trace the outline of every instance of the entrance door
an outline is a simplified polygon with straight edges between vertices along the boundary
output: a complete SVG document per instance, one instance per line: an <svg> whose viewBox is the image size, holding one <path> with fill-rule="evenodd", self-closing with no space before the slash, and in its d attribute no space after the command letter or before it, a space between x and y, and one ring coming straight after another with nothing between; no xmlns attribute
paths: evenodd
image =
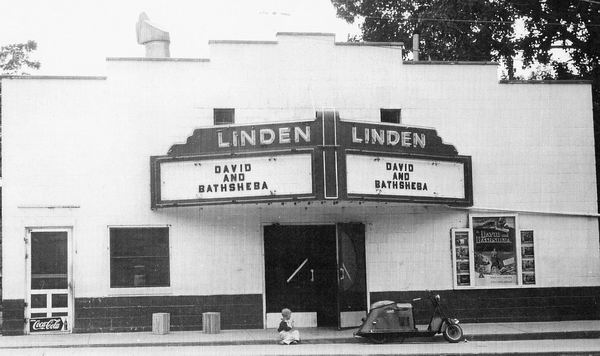
<svg viewBox="0 0 600 356"><path fill-rule="evenodd" d="M292 226L273 225L264 227L266 313L280 313L282 308L289 308L295 313L316 314L317 326L338 326L337 304L336 225L296 225Z"/></svg>
<svg viewBox="0 0 600 356"><path fill-rule="evenodd" d="M70 287L71 283L69 267L70 263L70 234L69 230L33 229L28 232L28 256L30 256L28 266L28 298L26 311L27 323L27 333L44 332L70 331L72 324L72 299Z"/></svg>
<svg viewBox="0 0 600 356"><path fill-rule="evenodd" d="M359 326L366 315L367 307L367 300L365 256L365 225L357 223L350 224L337 224L338 280L338 294L339 328Z"/></svg>

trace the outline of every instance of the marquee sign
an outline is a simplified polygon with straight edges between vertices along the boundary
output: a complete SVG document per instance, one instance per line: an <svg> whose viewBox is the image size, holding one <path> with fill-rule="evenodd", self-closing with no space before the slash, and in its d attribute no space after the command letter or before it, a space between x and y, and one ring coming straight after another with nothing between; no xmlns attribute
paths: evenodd
<svg viewBox="0 0 600 356"><path fill-rule="evenodd" d="M312 194L312 178L311 153L270 156L183 160L166 162L161 165L161 196L163 200L176 201L219 199L230 199L254 197L273 197Z"/></svg>
<svg viewBox="0 0 600 356"><path fill-rule="evenodd" d="M358 150L367 150L381 152L426 155L433 155L456 156L457 152L453 145L444 144L434 129L377 123L357 122L349 122L341 120L339 126L339 135L340 144L346 148Z"/></svg>
<svg viewBox="0 0 600 356"><path fill-rule="evenodd" d="M465 199L465 166L464 162L450 160L410 158L399 156L377 156L370 154L346 154L347 177L347 192L349 196L412 197L431 199Z"/></svg>
<svg viewBox="0 0 600 356"><path fill-rule="evenodd" d="M434 129L389 124L343 121L333 112L321 112L314 121L268 124L219 126L195 130L185 143L173 145L166 156L151 156L151 178L152 208L226 203L331 199L336 200L377 200L436 203L458 205L472 205L471 168L471 157L458 155L454 146L445 144Z"/></svg>
<svg viewBox="0 0 600 356"><path fill-rule="evenodd" d="M176 144L171 147L168 153L169 156L181 156L200 155L208 153L220 153L253 152L268 150L285 150L312 147L319 143L318 139L322 133L322 128L316 120L312 121L271 124L241 125L219 126L195 130L192 136L188 138L186 144Z"/></svg>

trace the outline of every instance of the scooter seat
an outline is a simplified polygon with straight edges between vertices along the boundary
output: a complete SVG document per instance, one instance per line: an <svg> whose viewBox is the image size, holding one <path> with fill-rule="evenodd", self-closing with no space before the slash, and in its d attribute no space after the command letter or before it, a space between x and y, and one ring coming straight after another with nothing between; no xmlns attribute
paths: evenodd
<svg viewBox="0 0 600 356"><path fill-rule="evenodd" d="M373 309L388 305L393 304L395 303L392 301L386 300L382 300L384 301L379 301L374 303L371 305L371 309Z"/></svg>

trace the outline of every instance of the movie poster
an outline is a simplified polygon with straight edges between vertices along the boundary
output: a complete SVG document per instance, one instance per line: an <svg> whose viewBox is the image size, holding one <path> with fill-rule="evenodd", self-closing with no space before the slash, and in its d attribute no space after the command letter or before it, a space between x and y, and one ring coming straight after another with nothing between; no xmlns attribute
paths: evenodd
<svg viewBox="0 0 600 356"><path fill-rule="evenodd" d="M517 280L516 231L515 216L495 216L493 217L472 217L472 223L474 246L474 260L475 268L474 285L479 286L490 286L517 285Z"/></svg>
<svg viewBox="0 0 600 356"><path fill-rule="evenodd" d="M471 282L470 273L470 265L469 242L469 237L467 231L455 231L454 234L455 258L456 266L456 282L457 286L470 286Z"/></svg>
<svg viewBox="0 0 600 356"><path fill-rule="evenodd" d="M524 285L532 285L536 283L535 279L534 238L534 230L522 230L521 233L521 245L522 267L522 280Z"/></svg>

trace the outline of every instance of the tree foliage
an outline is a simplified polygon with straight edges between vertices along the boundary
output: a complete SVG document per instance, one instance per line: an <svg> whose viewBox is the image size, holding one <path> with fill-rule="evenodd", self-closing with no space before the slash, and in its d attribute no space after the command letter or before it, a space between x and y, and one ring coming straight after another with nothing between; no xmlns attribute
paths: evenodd
<svg viewBox="0 0 600 356"><path fill-rule="evenodd" d="M24 68L39 69L41 65L39 61L30 60L30 54L37 49L37 43L31 40L24 43L18 43L5 45L0 47L0 75L25 75L29 74L23 71ZM1 119L1 83L0 81L0 121Z"/></svg>
<svg viewBox="0 0 600 356"><path fill-rule="evenodd" d="M11 44L0 47L0 73L7 75L14 75L19 74L24 75L29 74L22 71L23 68L40 69L40 62L29 59L31 52L37 49L37 43L31 40L24 43L19 43Z"/></svg>
<svg viewBox="0 0 600 356"><path fill-rule="evenodd" d="M503 0L495 1L426 0L412 0L402 1L386 0L382 1L372 0L332 0L339 16L350 22L357 20L363 20L361 27L363 41L394 41L403 42L412 49L412 34L420 34L420 56L424 59L454 61L458 60L471 61L506 60L512 69L512 59L515 54L515 37L512 24L516 16Z"/></svg>
<svg viewBox="0 0 600 356"><path fill-rule="evenodd" d="M505 62L510 79L514 76L513 60L518 52L522 53L525 67L537 63L552 65L554 76L559 79L579 78L592 79L597 68L600 49L600 5L597 1L577 0L332 0L339 16L350 22L361 20L362 39L368 41L401 41L411 48L413 34L420 34L420 51L424 58L435 60L493 60ZM550 52L557 48L563 48L569 55L564 58L553 58ZM524 33L519 33L513 23L520 18L525 24Z"/></svg>
<svg viewBox="0 0 600 356"><path fill-rule="evenodd" d="M514 1L513 7L519 15L524 18L526 34L518 43L518 47L522 52L525 65L531 65L536 62L550 65L554 70L554 79L584 79L592 81L595 129L597 149L597 163L600 157L600 2L596 1L566 0L556 0L531 1ZM554 57L549 54L557 48L564 50L567 55L560 58Z"/></svg>
<svg viewBox="0 0 600 356"><path fill-rule="evenodd" d="M564 76L568 79L574 75L582 77L590 77L592 70L597 69L600 56L600 5L591 2L572 0L548 0L544 1L529 1L522 3L516 0L513 6L519 16L524 18L526 34L517 44L522 51L526 66L536 62L553 65L558 78ZM563 60L554 58L550 55L551 51L556 48L560 48L567 52L568 58Z"/></svg>

